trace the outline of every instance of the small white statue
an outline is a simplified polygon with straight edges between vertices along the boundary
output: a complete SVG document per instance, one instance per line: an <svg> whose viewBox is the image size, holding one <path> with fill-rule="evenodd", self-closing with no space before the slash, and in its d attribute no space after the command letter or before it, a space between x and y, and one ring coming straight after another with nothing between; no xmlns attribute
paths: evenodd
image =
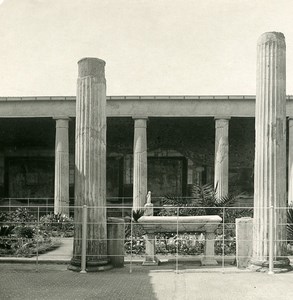
<svg viewBox="0 0 293 300"><path fill-rule="evenodd" d="M146 199L147 197L147 201L144 207L145 208L144 215L147 216L153 216L153 204L151 202L151 192L150 190L147 194Z"/></svg>
<svg viewBox="0 0 293 300"><path fill-rule="evenodd" d="M147 194L147 204L151 204L151 192L150 190Z"/></svg>

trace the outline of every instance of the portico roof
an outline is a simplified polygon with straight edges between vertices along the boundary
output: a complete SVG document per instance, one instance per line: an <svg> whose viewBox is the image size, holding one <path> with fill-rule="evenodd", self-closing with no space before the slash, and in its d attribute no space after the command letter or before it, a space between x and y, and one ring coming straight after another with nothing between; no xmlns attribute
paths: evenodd
<svg viewBox="0 0 293 300"><path fill-rule="evenodd" d="M255 95L150 95L132 96L107 96L107 117L133 117L137 116L158 117L216 117L220 116L233 117L254 117L255 111ZM76 96L34 96L32 97L0 97L0 117L55 117L62 116L75 117L75 106ZM293 116L293 96L287 95L287 116Z"/></svg>

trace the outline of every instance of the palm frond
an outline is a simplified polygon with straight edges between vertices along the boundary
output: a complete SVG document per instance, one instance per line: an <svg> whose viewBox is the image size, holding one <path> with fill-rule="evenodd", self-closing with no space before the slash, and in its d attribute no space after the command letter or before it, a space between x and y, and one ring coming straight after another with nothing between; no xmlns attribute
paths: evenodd
<svg viewBox="0 0 293 300"><path fill-rule="evenodd" d="M137 222L139 218L143 216L144 214L144 210L140 209L136 210L133 210L132 213L133 218L135 222Z"/></svg>
<svg viewBox="0 0 293 300"><path fill-rule="evenodd" d="M293 242L293 205L289 205L288 209L287 210L287 240Z"/></svg>

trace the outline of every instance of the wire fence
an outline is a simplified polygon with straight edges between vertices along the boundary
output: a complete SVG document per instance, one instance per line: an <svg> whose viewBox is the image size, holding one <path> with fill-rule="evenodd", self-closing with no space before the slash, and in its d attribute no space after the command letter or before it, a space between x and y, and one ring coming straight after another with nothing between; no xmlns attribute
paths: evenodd
<svg viewBox="0 0 293 300"><path fill-rule="evenodd" d="M282 211L287 215L288 211L287 207L275 209L271 207L264 210L267 217L262 225L266 228L260 241L253 240L253 226L260 226L257 222L253 224L253 207L195 207L155 206L151 215L147 215L144 206L137 212L132 211L130 202L122 206L128 199L116 199L116 204L104 207L92 206L70 206L70 215L54 214L54 206L50 203L51 199L36 199L36 201L43 201L41 205L33 205L33 201L26 199L26 206L20 205L12 205L15 199L10 199L11 205L0 205L0 261L4 262L21 261L33 261L37 267L40 262L55 262L70 263L73 258L79 262L80 270L86 272L86 266L88 261L102 265L105 260L117 267L127 266L131 272L142 265L158 270L163 269L169 269L178 272L186 269L201 270L206 269L224 272L227 268L236 267L242 268L247 266L252 255L253 243L267 244L267 259L270 272L273 272L273 261L282 258L282 253L278 253L279 244L283 242L288 251L286 255L293 255L293 247L292 224L286 219L275 218L274 215ZM284 235L275 235L282 226L287 230Z"/></svg>

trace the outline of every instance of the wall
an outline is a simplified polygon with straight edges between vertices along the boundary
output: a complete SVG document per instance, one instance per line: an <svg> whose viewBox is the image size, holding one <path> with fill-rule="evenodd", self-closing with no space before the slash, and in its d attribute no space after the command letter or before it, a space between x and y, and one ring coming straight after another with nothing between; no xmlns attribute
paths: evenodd
<svg viewBox="0 0 293 300"><path fill-rule="evenodd" d="M163 196L168 193L186 195L190 195L190 189L193 183L213 183L215 126L213 118L148 118L147 139L149 162L148 178L149 184L148 189L153 190L155 196ZM38 190L26 187L8 186L8 180L4 183L4 171L17 173L22 171L20 169L16 172L13 168L19 168L6 165L6 158L28 158L28 168L35 168L28 157L42 157L54 162L55 126L55 120L48 118L39 118L37 119L0 119L0 196L4 196L4 188L12 190L6 196L18 195L22 197L26 195L47 197L53 195L52 188L43 187ZM107 195L112 197L123 196L132 197L132 161L134 126L133 118L114 118L107 118ZM229 128L230 190L238 192L246 191L251 194L253 190L254 134L254 118L231 118ZM74 198L74 154L75 122L73 118L69 123L70 171L70 196ZM51 182L54 175L54 167L41 163L39 169L31 173L38 173L43 172L47 174L44 181ZM10 175L9 183L16 181ZM24 179L18 178L20 184ZM23 189L23 194L19 191Z"/></svg>

